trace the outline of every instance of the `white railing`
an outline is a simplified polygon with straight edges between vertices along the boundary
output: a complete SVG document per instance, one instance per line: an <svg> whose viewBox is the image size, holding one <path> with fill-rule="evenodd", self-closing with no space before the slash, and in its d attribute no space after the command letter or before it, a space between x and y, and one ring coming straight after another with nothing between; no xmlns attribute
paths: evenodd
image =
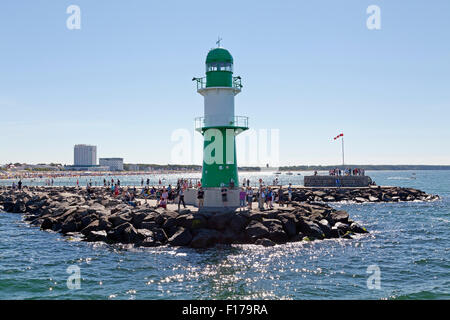
<svg viewBox="0 0 450 320"><path fill-rule="evenodd" d="M206 87L206 77L198 78L193 77L192 81L196 81L197 86L197 90L205 89ZM240 76L236 76L238 77L233 77L232 84L232 88L239 90L241 90L243 86L242 85Z"/></svg>
<svg viewBox="0 0 450 320"><path fill-rule="evenodd" d="M242 116L235 116L232 120L227 123L217 124L212 117L199 117L195 118L195 129L198 130L209 127L214 126L234 127L241 128L248 128L248 117Z"/></svg>

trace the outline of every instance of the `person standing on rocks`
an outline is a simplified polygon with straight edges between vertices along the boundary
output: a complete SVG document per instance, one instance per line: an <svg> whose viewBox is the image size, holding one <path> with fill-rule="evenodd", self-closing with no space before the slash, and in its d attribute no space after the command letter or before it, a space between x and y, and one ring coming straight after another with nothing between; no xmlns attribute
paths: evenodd
<svg viewBox="0 0 450 320"><path fill-rule="evenodd" d="M184 189L181 187L178 192L178 198L179 196L178 205L178 212L180 212L180 204L183 203L183 207L186 208L185 202L184 199Z"/></svg>
<svg viewBox="0 0 450 320"><path fill-rule="evenodd" d="M240 211L245 210L245 209L246 203L245 205L246 192L244 188L242 187L239 194L240 204Z"/></svg>
<svg viewBox="0 0 450 320"><path fill-rule="evenodd" d="M247 196L248 208L250 212L252 210L253 196L253 190L252 188L248 186L247 189Z"/></svg>
<svg viewBox="0 0 450 320"><path fill-rule="evenodd" d="M158 207L161 199L162 194L159 188L156 192L156 204Z"/></svg>
<svg viewBox="0 0 450 320"><path fill-rule="evenodd" d="M261 186L259 190L259 209L260 211L264 210L264 207L265 195L263 187Z"/></svg>
<svg viewBox="0 0 450 320"><path fill-rule="evenodd" d="M166 189L165 190L165 186L164 185L163 190L161 197L163 201L164 199L164 201L166 204L169 197L169 195Z"/></svg>
<svg viewBox="0 0 450 320"><path fill-rule="evenodd" d="M268 209L272 209L273 208L272 201L273 193L271 188L269 187L268 187L266 195L266 200Z"/></svg>
<svg viewBox="0 0 450 320"><path fill-rule="evenodd" d="M279 206L283 207L284 205L284 203L283 192L281 184L278 191L278 202Z"/></svg>
<svg viewBox="0 0 450 320"><path fill-rule="evenodd" d="M22 182L23 181L19 180L18 185L18 190L21 191L22 189Z"/></svg>
<svg viewBox="0 0 450 320"><path fill-rule="evenodd" d="M227 189L223 186L221 190L222 200L225 207L227 207L227 201L228 203L227 196Z"/></svg>
<svg viewBox="0 0 450 320"><path fill-rule="evenodd" d="M204 205L204 191L202 187L200 187L197 193L198 205L199 209L203 207Z"/></svg>
<svg viewBox="0 0 450 320"><path fill-rule="evenodd" d="M288 190L288 205L291 204L292 198L292 185L293 184L289 183Z"/></svg>

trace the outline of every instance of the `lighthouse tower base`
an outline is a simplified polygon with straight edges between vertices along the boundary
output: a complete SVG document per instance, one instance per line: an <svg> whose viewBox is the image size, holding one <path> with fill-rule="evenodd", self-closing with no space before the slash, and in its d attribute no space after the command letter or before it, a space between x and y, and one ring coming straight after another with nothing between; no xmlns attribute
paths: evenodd
<svg viewBox="0 0 450 320"><path fill-rule="evenodd" d="M233 211L239 208L239 189L227 189L227 201L226 203L222 201L222 197L221 188L203 188L204 192L204 206L199 210L211 212L216 212ZM185 200L186 204L192 205L198 207L197 189L189 189L185 191Z"/></svg>

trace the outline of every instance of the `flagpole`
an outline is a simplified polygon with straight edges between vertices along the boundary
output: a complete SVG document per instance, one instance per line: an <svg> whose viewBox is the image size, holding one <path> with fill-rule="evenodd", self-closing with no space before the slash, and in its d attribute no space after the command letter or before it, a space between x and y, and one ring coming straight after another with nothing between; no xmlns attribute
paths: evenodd
<svg viewBox="0 0 450 320"><path fill-rule="evenodd" d="M344 138L342 135L342 162L343 168L345 168L344 155Z"/></svg>

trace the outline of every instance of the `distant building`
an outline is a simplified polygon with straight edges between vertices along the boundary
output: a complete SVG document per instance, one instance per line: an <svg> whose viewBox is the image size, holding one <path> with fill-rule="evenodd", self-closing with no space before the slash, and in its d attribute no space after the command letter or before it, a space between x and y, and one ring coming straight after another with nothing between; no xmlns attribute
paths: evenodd
<svg viewBox="0 0 450 320"><path fill-rule="evenodd" d="M90 172L94 171L99 172L105 172L110 171L109 167L105 166L96 165L90 166L76 166L66 165L65 167L64 165L64 170L69 171L79 171Z"/></svg>
<svg viewBox="0 0 450 320"><path fill-rule="evenodd" d="M74 146L74 167L92 166L96 166L97 164L97 147L92 145L79 144Z"/></svg>
<svg viewBox="0 0 450 320"><path fill-rule="evenodd" d="M100 166L110 167L109 168L109 170L112 171L123 171L124 169L123 162L123 158L100 158L99 161Z"/></svg>
<svg viewBox="0 0 450 320"><path fill-rule="evenodd" d="M140 169L139 165L137 164L129 164L128 167L128 171L139 171Z"/></svg>

